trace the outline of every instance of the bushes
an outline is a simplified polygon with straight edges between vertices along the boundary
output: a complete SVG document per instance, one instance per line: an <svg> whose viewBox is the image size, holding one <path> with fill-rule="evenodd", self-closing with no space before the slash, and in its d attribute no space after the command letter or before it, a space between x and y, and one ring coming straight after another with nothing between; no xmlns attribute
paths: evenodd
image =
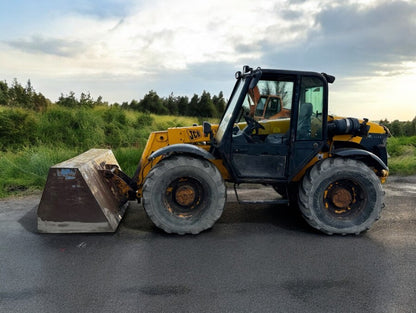
<svg viewBox="0 0 416 313"><path fill-rule="evenodd" d="M143 148L151 131L158 130L164 130L170 127L193 125L194 118L163 116L155 117L149 114L124 110L120 108L100 106L93 108L84 107L76 109L54 105L43 112L36 112L22 109L0 108L0 150L17 150L26 147L44 146L49 147L63 147L81 150L86 150L93 147L102 148L139 147Z"/></svg>
<svg viewBox="0 0 416 313"><path fill-rule="evenodd" d="M53 147L64 147L85 150L93 147L112 148L134 146L145 143L152 127L154 118L148 114L136 113L129 119L125 110L116 108L106 108L90 109L86 108L72 109L59 106L55 106L42 113L36 113L21 109L14 109L4 108L0 110L0 151L17 150L26 147L42 146Z"/></svg>
<svg viewBox="0 0 416 313"><path fill-rule="evenodd" d="M412 175L415 174L416 168L416 136L412 136L410 137L393 137L389 138L387 146L388 152L390 156L389 163L390 174L408 175Z"/></svg>
<svg viewBox="0 0 416 313"><path fill-rule="evenodd" d="M61 146L87 149L104 141L104 133L102 125L103 123L101 119L91 110L86 109L74 110L60 107L56 107L49 110L39 116L39 120L37 134L38 143L49 146Z"/></svg>
<svg viewBox="0 0 416 313"><path fill-rule="evenodd" d="M0 171L0 197L33 189L42 189L45 183L49 167L55 164L75 156L91 148L111 148L123 170L132 176L139 162L150 132L159 129L164 130L168 127L192 125L193 119L189 118L166 116L155 117L149 114L125 110L115 107L109 107L101 106L93 108L84 108L75 109L55 105L42 112L0 107Z"/></svg>
<svg viewBox="0 0 416 313"><path fill-rule="evenodd" d="M36 124L35 120L29 113L24 111L20 109L6 109L0 111L0 150L14 150L20 148L24 146L28 146L33 144L35 140Z"/></svg>
<svg viewBox="0 0 416 313"><path fill-rule="evenodd" d="M139 113L137 117L136 122L137 126L140 127L151 126L154 121L154 119L150 114L146 113Z"/></svg>
<svg viewBox="0 0 416 313"><path fill-rule="evenodd" d="M161 131L165 130L169 128L176 127L181 127L186 126L181 121L175 118L176 119L165 121L156 122L155 125L155 130Z"/></svg>

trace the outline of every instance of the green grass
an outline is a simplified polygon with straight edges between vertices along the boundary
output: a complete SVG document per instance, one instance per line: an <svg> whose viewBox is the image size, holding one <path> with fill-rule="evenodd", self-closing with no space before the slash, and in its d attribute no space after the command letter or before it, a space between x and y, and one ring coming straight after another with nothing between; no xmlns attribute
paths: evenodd
<svg viewBox="0 0 416 313"><path fill-rule="evenodd" d="M143 150L144 149L138 148L118 148L113 150L113 152L121 168L128 176L133 177L139 163Z"/></svg>
<svg viewBox="0 0 416 313"><path fill-rule="evenodd" d="M45 185L49 168L53 165L73 157L84 151L66 148L37 147L22 150L18 152L5 152L0 155L0 198L10 195L17 194L24 192L30 192L34 190L41 190ZM121 167L129 176L133 176L141 157L142 150L137 148L119 148L112 150Z"/></svg>
<svg viewBox="0 0 416 313"><path fill-rule="evenodd" d="M151 131L158 130L164 130L170 127L190 126L199 122L198 118L188 117L162 116L153 115L113 108L100 107L92 109L85 108L77 109L71 109L58 106L53 106L46 111L41 113L20 109L0 108L0 151L18 151L25 147L48 146L87 149L94 147L100 148L139 147L143 148Z"/></svg>
<svg viewBox="0 0 416 313"><path fill-rule="evenodd" d="M412 175L416 174L416 135L411 137L392 137L388 139L387 149L390 156L388 163L391 175Z"/></svg>
<svg viewBox="0 0 416 313"><path fill-rule="evenodd" d="M42 189L46 181L48 171L50 166L77 155L80 151L60 148L58 149L49 147L38 147L34 148L27 148L17 152L5 152L0 155L0 197L36 190Z"/></svg>

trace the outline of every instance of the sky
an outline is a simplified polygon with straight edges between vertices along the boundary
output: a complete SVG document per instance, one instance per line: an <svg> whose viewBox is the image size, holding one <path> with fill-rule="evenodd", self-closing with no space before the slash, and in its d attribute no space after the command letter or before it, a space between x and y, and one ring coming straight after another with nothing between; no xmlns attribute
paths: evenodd
<svg viewBox="0 0 416 313"><path fill-rule="evenodd" d="M416 87L416 0L391 1L381 0L208 0L96 0L36 0L0 0L0 79L11 84L15 78L24 86L29 78L34 88L53 101L58 100L59 96L73 91L78 95L89 92L94 99L101 95L108 103L139 100L150 90L156 91L160 96L201 94L204 89L213 95L223 91L225 98L229 96L235 82L234 73L246 64L255 67L324 72L336 76L335 84L330 85L329 110L332 114L377 120L412 120L416 115L415 91Z"/></svg>

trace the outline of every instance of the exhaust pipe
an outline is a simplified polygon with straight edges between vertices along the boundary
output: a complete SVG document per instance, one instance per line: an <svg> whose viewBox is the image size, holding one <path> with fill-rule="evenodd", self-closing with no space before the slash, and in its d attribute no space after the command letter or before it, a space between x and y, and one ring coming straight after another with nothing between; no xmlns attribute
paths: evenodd
<svg viewBox="0 0 416 313"><path fill-rule="evenodd" d="M119 190L120 179L108 174L108 168L120 168L111 150L103 149L92 149L82 154L51 167L49 171L48 177L37 212L38 220L38 231L42 233L66 233L115 232L128 206L129 192Z"/></svg>

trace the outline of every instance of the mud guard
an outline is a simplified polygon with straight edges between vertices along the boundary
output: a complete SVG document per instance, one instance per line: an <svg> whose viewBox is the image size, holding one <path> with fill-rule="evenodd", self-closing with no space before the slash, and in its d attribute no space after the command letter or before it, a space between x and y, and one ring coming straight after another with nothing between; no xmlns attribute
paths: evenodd
<svg viewBox="0 0 416 313"><path fill-rule="evenodd" d="M388 167L387 166L378 156L373 153L366 150L361 149L345 148L339 148L341 149L337 149L332 153L336 156L345 157L353 157L359 160L361 160L365 162L367 160L370 164L374 165L377 169L389 171Z"/></svg>
<svg viewBox="0 0 416 313"><path fill-rule="evenodd" d="M154 152L150 155L148 159L151 160L159 156L165 155L171 153L185 153L197 155L209 160L215 159L215 158L212 154L205 150L197 146L190 144L173 144L175 145L170 145L162 148Z"/></svg>

